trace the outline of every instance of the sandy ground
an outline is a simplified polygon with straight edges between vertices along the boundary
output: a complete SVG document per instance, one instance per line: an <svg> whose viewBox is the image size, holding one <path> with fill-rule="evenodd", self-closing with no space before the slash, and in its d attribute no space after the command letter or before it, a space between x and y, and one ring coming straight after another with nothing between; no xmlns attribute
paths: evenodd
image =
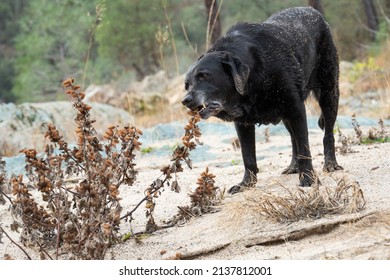
<svg viewBox="0 0 390 280"><path fill-rule="evenodd" d="M322 132L318 129L310 129L310 142L314 168L324 186L336 186L337 180L357 181L362 189L366 202L366 208L358 213L350 214L330 215L316 219L307 218L296 222L286 223L278 223L259 215L256 204L258 198L266 192L280 191L276 181L291 190L298 190L298 175L281 175L282 170L289 164L291 155L290 140L286 134L271 135L270 141L266 144L262 132L258 131L257 151L258 165L260 170L256 187L235 195L226 195L217 212L194 218L184 225L160 230L152 234L145 235L137 242L133 239L113 247L107 254L106 259L170 259L179 257L186 259L390 259L390 143L352 146L353 152L343 155L337 153L338 162L345 169L331 174L322 172L323 159ZM206 166L216 177L216 185L221 189L228 188L242 179L243 169L240 151L234 150L231 144L234 135L232 128L227 127L226 133L214 133L213 129L207 129L201 139L204 145L193 152L194 162L192 171L185 167L184 173L178 173L178 181L181 187L181 193L175 193L167 188L158 199L155 214L155 222L161 226L178 212L177 206L189 205L188 193L196 188L196 179ZM137 155L138 180L134 186L121 190L122 204L125 212L132 209L143 197L143 192L152 181L161 175L160 167L169 163L171 151L166 147L173 147L179 138L162 141L145 141L156 151L145 155ZM7 254L17 259L25 259L25 255L4 236L0 245L0 256ZM0 223L16 241L19 237L8 228L12 218L8 209L9 205L0 206ZM145 208L141 206L136 213L131 228L134 232L145 231ZM130 232L130 224L123 223L121 233ZM30 255L38 257L34 250L29 250ZM344 134L352 134L352 130L345 130ZM364 132L369 128L362 127Z"/></svg>

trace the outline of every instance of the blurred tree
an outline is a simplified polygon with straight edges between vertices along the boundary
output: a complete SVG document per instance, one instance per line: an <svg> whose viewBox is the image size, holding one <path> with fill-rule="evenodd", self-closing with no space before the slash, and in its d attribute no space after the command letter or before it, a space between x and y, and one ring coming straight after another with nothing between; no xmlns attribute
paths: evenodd
<svg viewBox="0 0 390 280"><path fill-rule="evenodd" d="M83 68L88 49L89 35L89 31L93 26L95 19L92 15L95 11L96 1L94 0L85 1L81 0L29 0L23 16L20 21L20 32L16 38L16 57L15 66L16 76L14 81L13 90L14 94L20 102L27 101L44 101L57 99L60 89L62 80L69 76L78 77L82 75Z"/></svg>
<svg viewBox="0 0 390 280"><path fill-rule="evenodd" d="M384 0L383 7L384 15L388 18L390 18L390 0Z"/></svg>
<svg viewBox="0 0 390 280"><path fill-rule="evenodd" d="M98 83L114 82L118 86L124 88L135 75L141 78L162 68L169 73L185 71L188 67L204 50L208 36L213 41L228 28L239 21L261 22L275 12L288 7L320 4L332 29L341 59L352 60L367 54L367 50L373 45L380 46L389 39L390 0L364 0L360 1L340 0L336 1L306 0L248 0L244 1L226 0L206 0L202 1L184 0L33 0L0 0L0 102L5 101L31 101L53 100L63 96L60 89L60 83L66 76L74 76L80 81L87 77L86 86L91 82ZM374 19L371 29L375 31L378 23L379 30L373 43L370 39L365 18ZM103 3L105 7L101 24L97 25L95 14L95 7ZM213 6L212 16L216 17L214 31L207 36L208 16L199 15L209 15ZM213 13L221 9L219 14Z"/></svg>
<svg viewBox="0 0 390 280"><path fill-rule="evenodd" d="M123 67L125 71L135 70L139 79L143 78L146 75L155 72L159 66L159 47L156 40L156 35L159 30L160 24L165 21L164 10L160 1L150 0L136 0L130 1L124 0L106 1L106 10L102 26L98 28L96 35L97 40L99 44L99 57L111 59ZM166 31L165 27L160 31L162 35ZM166 10L170 10L169 3ZM160 44L164 44L163 40Z"/></svg>
<svg viewBox="0 0 390 280"><path fill-rule="evenodd" d="M208 21L208 33L207 35L208 39L206 43L209 44L213 44L221 35L222 29L220 15L220 7L217 0L205 0L205 3Z"/></svg>
<svg viewBox="0 0 390 280"><path fill-rule="evenodd" d="M15 97L12 93L12 89L14 73L14 60L15 54L14 43L14 39L19 30L18 21L21 17L25 4L28 0L2 0L0 4L0 78L0 102L10 102L15 101Z"/></svg>
<svg viewBox="0 0 390 280"><path fill-rule="evenodd" d="M367 22L367 26L370 32L371 38L373 40L375 40L376 36L376 34L379 30L379 21L376 10L375 6L372 0L362 0L365 14L366 16Z"/></svg>
<svg viewBox="0 0 390 280"><path fill-rule="evenodd" d="M325 16L325 15L322 5L321 0L309 0L309 6L310 6L317 10L324 16Z"/></svg>

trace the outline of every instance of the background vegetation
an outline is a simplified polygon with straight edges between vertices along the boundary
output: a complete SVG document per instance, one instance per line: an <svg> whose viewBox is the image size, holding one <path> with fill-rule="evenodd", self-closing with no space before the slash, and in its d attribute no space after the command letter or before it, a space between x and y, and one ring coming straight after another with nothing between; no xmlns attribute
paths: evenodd
<svg viewBox="0 0 390 280"><path fill-rule="evenodd" d="M27 102L56 100L61 98L61 81L70 76L82 81L84 87L91 83L100 84L104 83L127 84L131 81L163 69L172 77L187 70L188 65L206 48L208 18L207 1L179 0L118 0L114 1L96 0L1 0L0 8L0 102ZM390 0L372 0L352 1L348 0L328 1L286 0L281 1L259 0L236 1L232 0L215 1L220 10L218 26L223 34L231 25L238 21L262 21L276 11L287 7L308 5L309 2L322 4L324 14L332 28L342 60L362 60L377 53L388 39Z"/></svg>

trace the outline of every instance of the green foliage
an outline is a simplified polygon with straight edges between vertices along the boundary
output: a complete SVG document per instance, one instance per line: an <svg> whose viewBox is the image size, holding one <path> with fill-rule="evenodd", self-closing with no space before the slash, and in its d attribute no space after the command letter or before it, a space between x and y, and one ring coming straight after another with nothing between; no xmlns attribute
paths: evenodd
<svg viewBox="0 0 390 280"><path fill-rule="evenodd" d="M70 0L63 1L57 0L50 1L40 0L34 0L27 3L24 16L20 22L21 31L16 38L16 49L17 55L15 63L15 67L17 75L14 81L13 91L19 101L25 101L52 100L57 98L57 94L60 89L60 81L71 75L76 77L80 75L85 61L84 61L88 48L88 40L89 30L92 28L95 18L89 15L95 10L96 1Z"/></svg>
<svg viewBox="0 0 390 280"><path fill-rule="evenodd" d="M2 55L0 53L0 101L11 102L15 100L15 99L11 92L12 86L12 76L14 75L13 60L12 58L6 58Z"/></svg>
<svg viewBox="0 0 390 280"><path fill-rule="evenodd" d="M208 20L204 1L180 0L117 0L113 1L101 0L2 0L0 4L0 101L46 101L61 98L60 81L69 76L78 78L82 77L83 85L113 82L127 85L134 77L138 79L164 68L168 74L187 71L188 67L205 49L206 29ZM385 17L389 10L386 0L376 0L377 13L381 24L375 42L370 41L366 25L366 20L361 1L340 0L338 1L322 1L326 19L330 25L342 60L352 60L367 55L375 56L388 39L389 25ZM220 0L221 9L222 33L238 21L261 22L278 10L294 6L307 6L308 0L286 0L282 1L260 0L237 1L231 0ZM100 17L96 17L96 7L100 7Z"/></svg>
<svg viewBox="0 0 390 280"><path fill-rule="evenodd" d="M375 61L374 57L370 56L368 56L365 60L359 61L354 63L349 73L349 77L351 81L351 82L355 82L365 74L368 72L371 72L381 70L381 67L378 66Z"/></svg>
<svg viewBox="0 0 390 280"><path fill-rule="evenodd" d="M365 144L382 143L389 143L390 141L390 137L386 136L388 137L381 137L372 139L369 137L363 137L361 141L361 144Z"/></svg>
<svg viewBox="0 0 390 280"><path fill-rule="evenodd" d="M154 151L155 149L154 147L148 146L150 147L141 148L141 154L148 154Z"/></svg>
<svg viewBox="0 0 390 280"><path fill-rule="evenodd" d="M0 77L0 102L10 102L15 101L15 98L11 91L12 89L13 78L15 74L14 63L15 52L14 49L14 38L19 31L18 21L23 13L24 2L27 0L2 0L0 4Z"/></svg>
<svg viewBox="0 0 390 280"><path fill-rule="evenodd" d="M274 13L282 9L290 7L299 6L307 6L307 0L286 0L282 1L264 0L249 0L245 1L223 0L222 12L223 24L225 30L231 25L239 21L243 21L258 22L262 21L266 19Z"/></svg>
<svg viewBox="0 0 390 280"><path fill-rule="evenodd" d="M96 35L97 42L99 43L99 57L111 59L123 67L124 70L136 69L140 76L154 72L159 67L158 58L158 47L156 43L155 36L158 30L159 23L163 22L164 16L160 2L151 0L138 0L132 1L118 0L116 1L109 1L105 2L106 8L103 24L98 28Z"/></svg>
<svg viewBox="0 0 390 280"><path fill-rule="evenodd" d="M382 50L384 45L385 46L386 46L386 42L389 40L389 36L390 24L387 19L381 21L379 26L379 30L376 34L374 43L370 45L369 49L368 51L369 55L374 56L378 55Z"/></svg>

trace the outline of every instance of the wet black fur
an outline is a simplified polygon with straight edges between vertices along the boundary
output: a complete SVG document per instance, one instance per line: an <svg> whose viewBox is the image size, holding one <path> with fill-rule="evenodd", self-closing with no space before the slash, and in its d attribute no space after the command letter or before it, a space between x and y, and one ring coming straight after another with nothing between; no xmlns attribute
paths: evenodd
<svg viewBox="0 0 390 280"><path fill-rule="evenodd" d="M186 76L185 85L188 92L182 103L189 108L200 110L201 117L206 119L212 115L227 121L234 121L240 142L245 169L245 173L242 182L232 187L229 192L234 193L241 190L241 186L250 186L256 183L257 168L255 146L255 125L283 122L290 134L293 154L290 166L283 173L300 173L300 186L310 186L313 182L313 168L309 146L305 107L303 103L312 91L322 110L318 125L325 131L323 140L325 161L323 170L332 171L342 169L336 162L333 129L337 115L339 95L338 80L339 72L337 51L329 27L320 13L309 7L304 8L291 8L277 13L261 24L239 23L233 26L224 37L217 40L207 53L191 66Z"/></svg>

